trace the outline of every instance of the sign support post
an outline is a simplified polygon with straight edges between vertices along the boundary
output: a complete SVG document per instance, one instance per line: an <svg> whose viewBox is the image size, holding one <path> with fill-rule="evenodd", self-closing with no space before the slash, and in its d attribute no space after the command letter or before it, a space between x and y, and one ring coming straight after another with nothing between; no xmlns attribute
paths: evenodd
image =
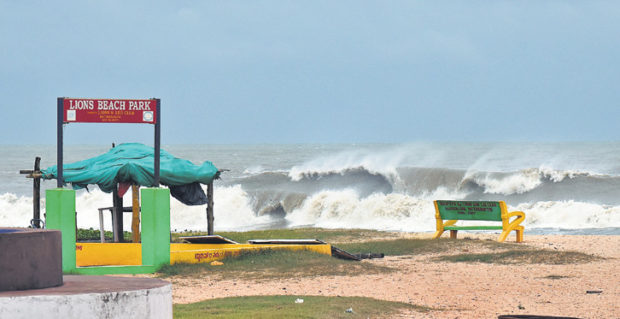
<svg viewBox="0 0 620 319"><path fill-rule="evenodd" d="M64 113L64 98L58 98L57 101L57 187L62 188L64 183L63 182L63 135Z"/></svg>
<svg viewBox="0 0 620 319"><path fill-rule="evenodd" d="M155 117L154 138L154 187L159 187L160 181L160 139L161 117L161 106L160 99L156 99L156 113Z"/></svg>

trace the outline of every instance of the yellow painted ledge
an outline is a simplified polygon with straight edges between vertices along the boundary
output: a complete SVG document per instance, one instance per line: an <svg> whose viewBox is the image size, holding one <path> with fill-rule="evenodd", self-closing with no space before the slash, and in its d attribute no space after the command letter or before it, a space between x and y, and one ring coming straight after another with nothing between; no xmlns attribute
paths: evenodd
<svg viewBox="0 0 620 319"><path fill-rule="evenodd" d="M311 251L322 254L331 255L331 245L327 244L313 245L279 245L267 244L263 245L249 244L170 244L171 255L170 264L181 263L208 263L217 260L221 260L228 256L235 256L240 254L244 251L254 251L262 249L285 250L299 251L302 250ZM132 265L142 265L141 244L137 243L76 243L76 266L80 267L91 266Z"/></svg>
<svg viewBox="0 0 620 319"><path fill-rule="evenodd" d="M142 265L141 244L137 243L76 243L76 266L80 267L91 266L125 265Z"/></svg>
<svg viewBox="0 0 620 319"><path fill-rule="evenodd" d="M268 244L264 245L248 244L171 244L171 264L180 263L201 263L214 261L223 259L228 256L235 256L240 254L244 251L256 251L262 249L287 250L298 251L302 250L311 251L322 254L331 255L331 245L327 244L315 245L274 245Z"/></svg>

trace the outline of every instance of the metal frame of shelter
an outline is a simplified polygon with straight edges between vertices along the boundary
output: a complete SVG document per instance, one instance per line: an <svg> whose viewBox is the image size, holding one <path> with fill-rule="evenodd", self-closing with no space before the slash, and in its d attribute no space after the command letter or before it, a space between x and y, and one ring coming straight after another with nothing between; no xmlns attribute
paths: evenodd
<svg viewBox="0 0 620 319"><path fill-rule="evenodd" d="M76 123L117 123L154 124L154 183L151 187L159 187L160 183L161 107L161 100L156 98L148 99L99 99L58 97L57 102L57 187L62 189L64 185L63 148L64 142L63 129L65 124ZM112 216L114 242L123 242L123 214L125 210L120 196L116 196L118 192L114 190L113 201L113 206L109 208ZM139 240L138 227L137 216L139 209L137 201L134 205L134 219L132 225L134 242ZM144 115L144 105L148 102L154 102L155 116L145 120ZM154 110L149 106L145 112L151 112ZM132 193L137 196L137 188ZM100 220L103 225L102 216L100 211ZM138 107L139 103L143 107Z"/></svg>
<svg viewBox="0 0 620 319"><path fill-rule="evenodd" d="M71 123L84 123L77 121L65 121L64 103L65 97L59 97L57 100L57 188L63 188L64 181L63 174L63 148L64 142L63 137L63 125ZM161 111L161 99L153 98L156 103L156 111L154 125L154 183L153 187L158 187L160 179L160 161ZM113 122L116 123L129 123L127 122ZM152 123L144 123L148 125Z"/></svg>

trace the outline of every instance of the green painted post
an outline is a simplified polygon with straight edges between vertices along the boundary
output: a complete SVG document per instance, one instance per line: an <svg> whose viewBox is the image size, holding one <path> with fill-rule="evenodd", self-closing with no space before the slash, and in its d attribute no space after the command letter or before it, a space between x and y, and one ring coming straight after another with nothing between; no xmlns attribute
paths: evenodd
<svg viewBox="0 0 620 319"><path fill-rule="evenodd" d="M62 243L62 266L63 272L73 272L76 268L76 226L75 191L71 189L58 188L46 190L46 228L51 229L60 230Z"/></svg>
<svg viewBox="0 0 620 319"><path fill-rule="evenodd" d="M158 267L165 264L170 264L170 192L168 188L143 188L141 191L141 218L142 222L141 229L142 262L143 266L150 265Z"/></svg>

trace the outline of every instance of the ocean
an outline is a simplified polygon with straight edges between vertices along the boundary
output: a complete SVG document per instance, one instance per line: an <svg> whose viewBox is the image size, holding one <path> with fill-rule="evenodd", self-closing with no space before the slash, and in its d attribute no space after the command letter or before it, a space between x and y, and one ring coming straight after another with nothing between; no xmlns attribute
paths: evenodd
<svg viewBox="0 0 620 319"><path fill-rule="evenodd" d="M215 231L242 231L259 229L300 227L351 228L412 232L433 232L435 228L433 200L505 200L510 210L524 211L527 217L524 223L527 234L603 234L620 235L620 142L583 143L454 143L267 145L165 145L161 147L176 156L199 164L208 159L220 169L227 169L215 183L214 193L215 211ZM19 174L19 169L32 169L35 156L41 157L41 167L46 168L56 163L56 145L34 145L28 146L2 145L0 151L0 226L26 227L32 217L32 181ZM77 192L77 223L80 228L99 228L97 208L112 206L111 194L103 193L95 186ZM172 198L171 207L171 229L177 231L191 230L207 231L205 206L186 206ZM109 145L66 145L64 155L67 163L92 157L108 151ZM56 187L56 180L42 181L42 212L45 206L44 189ZM111 229L111 218L106 215L106 229ZM130 216L126 216L125 227L130 228ZM131 201L129 193L124 201Z"/></svg>

